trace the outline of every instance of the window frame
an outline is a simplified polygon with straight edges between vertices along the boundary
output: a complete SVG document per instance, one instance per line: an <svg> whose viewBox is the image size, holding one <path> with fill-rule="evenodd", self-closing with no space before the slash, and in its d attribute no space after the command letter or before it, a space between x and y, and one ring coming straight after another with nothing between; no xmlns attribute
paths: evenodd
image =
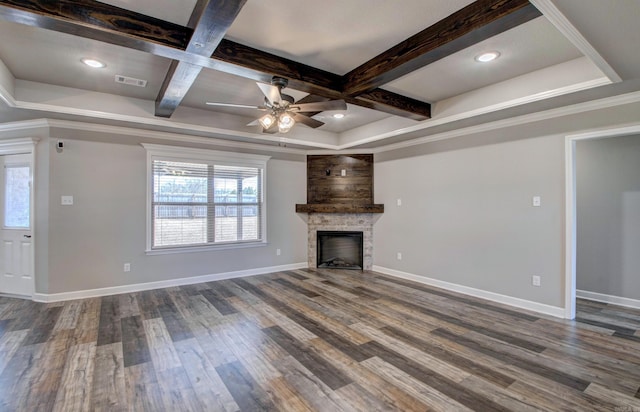
<svg viewBox="0 0 640 412"><path fill-rule="evenodd" d="M159 254L182 253L265 246L267 242L267 190L266 186L267 176L267 163L271 156L221 151L141 143L146 151L146 167L147 171L146 188L146 254ZM182 162L204 162L210 165L215 165L258 168L262 170L261 183L262 204L260 209L261 213L259 217L262 238L254 241L234 241L196 245L183 245L153 247L153 160L158 160Z"/></svg>

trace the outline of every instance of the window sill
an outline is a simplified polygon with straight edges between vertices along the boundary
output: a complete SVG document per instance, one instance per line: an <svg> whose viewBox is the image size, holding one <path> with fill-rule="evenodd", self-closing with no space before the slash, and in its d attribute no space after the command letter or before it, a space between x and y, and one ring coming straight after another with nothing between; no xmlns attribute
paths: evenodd
<svg viewBox="0 0 640 412"><path fill-rule="evenodd" d="M224 250L263 247L267 246L267 241L262 241L260 242L234 243L230 244L209 245L203 246L181 247L157 249L148 249L145 251L146 255L160 255L184 253L208 252Z"/></svg>

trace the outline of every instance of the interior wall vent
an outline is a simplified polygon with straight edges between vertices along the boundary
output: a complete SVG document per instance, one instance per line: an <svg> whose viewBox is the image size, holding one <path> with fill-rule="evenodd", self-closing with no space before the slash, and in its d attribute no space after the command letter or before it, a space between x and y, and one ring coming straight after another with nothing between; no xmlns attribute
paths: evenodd
<svg viewBox="0 0 640 412"><path fill-rule="evenodd" d="M146 80L138 79L121 75L115 75L115 82L118 83L140 87L146 87L147 82Z"/></svg>

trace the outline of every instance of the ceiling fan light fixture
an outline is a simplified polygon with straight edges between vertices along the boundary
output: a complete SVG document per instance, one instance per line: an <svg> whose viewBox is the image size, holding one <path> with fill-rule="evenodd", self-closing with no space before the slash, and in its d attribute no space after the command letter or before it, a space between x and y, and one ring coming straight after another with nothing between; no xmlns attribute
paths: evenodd
<svg viewBox="0 0 640 412"><path fill-rule="evenodd" d="M484 63L492 61L496 59L501 55L498 51L489 51L491 52L486 52L478 55L474 58L477 62Z"/></svg>
<svg viewBox="0 0 640 412"><path fill-rule="evenodd" d="M295 120L293 118L290 114L285 112L280 115L278 119L278 126L279 132L284 133L288 132L293 126L295 124Z"/></svg>
<svg viewBox="0 0 640 412"><path fill-rule="evenodd" d="M276 119L272 114L266 114L266 115L262 117L258 120L263 129L268 129L275 123Z"/></svg>

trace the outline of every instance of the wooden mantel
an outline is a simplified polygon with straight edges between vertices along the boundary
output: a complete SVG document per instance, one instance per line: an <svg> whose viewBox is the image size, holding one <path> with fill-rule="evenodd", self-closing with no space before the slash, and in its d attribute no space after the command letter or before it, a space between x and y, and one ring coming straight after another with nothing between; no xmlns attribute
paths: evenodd
<svg viewBox="0 0 640 412"><path fill-rule="evenodd" d="M296 212L299 213L384 213L384 204L370 204L366 205L348 204L296 204Z"/></svg>
<svg viewBox="0 0 640 412"><path fill-rule="evenodd" d="M384 204L373 204L373 154L359 154L357 155L307 155L307 204L296 204L296 213L384 213Z"/></svg>

